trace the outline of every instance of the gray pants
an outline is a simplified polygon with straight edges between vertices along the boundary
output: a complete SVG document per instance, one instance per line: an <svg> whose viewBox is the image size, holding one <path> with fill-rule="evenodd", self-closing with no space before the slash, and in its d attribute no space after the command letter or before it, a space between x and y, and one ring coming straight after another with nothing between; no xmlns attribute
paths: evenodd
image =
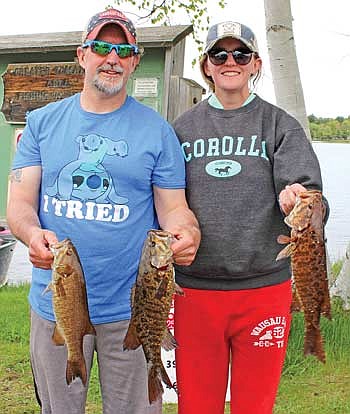
<svg viewBox="0 0 350 414"><path fill-rule="evenodd" d="M89 379L94 352L96 350L104 414L162 414L162 404L161 399L150 406L148 399L146 361L141 347L134 351L123 351L123 341L129 321L122 321L114 323L95 325L97 336L88 335L84 336L84 353ZM88 387L84 387L80 379L75 379L68 387L66 383L66 373L67 350L66 346L56 346L52 340L52 336L55 324L40 317L32 311L31 316L30 356L37 393L42 405L42 414L84 414Z"/></svg>

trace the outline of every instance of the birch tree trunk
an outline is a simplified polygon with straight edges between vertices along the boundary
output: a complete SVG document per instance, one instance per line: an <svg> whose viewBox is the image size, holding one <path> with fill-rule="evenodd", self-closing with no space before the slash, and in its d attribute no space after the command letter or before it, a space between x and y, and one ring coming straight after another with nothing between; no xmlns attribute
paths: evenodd
<svg viewBox="0 0 350 414"><path fill-rule="evenodd" d="M311 139L304 98L297 59L293 32L290 0L264 0L265 16L265 22L268 51L277 105L284 109L298 120L304 129L309 140Z"/></svg>
<svg viewBox="0 0 350 414"><path fill-rule="evenodd" d="M291 5L289 0L264 0L265 16L265 24L269 57L277 105L284 109L297 119L304 129L309 140L311 141L311 137L305 105L304 97L297 60L294 38L292 23ZM331 296L338 296L342 298L344 303L344 308L350 308L350 266L349 261L350 249L347 253L347 257L342 270L336 281L332 276L331 265L328 253L328 249L326 249L327 259L327 268L330 285L334 285L330 290Z"/></svg>

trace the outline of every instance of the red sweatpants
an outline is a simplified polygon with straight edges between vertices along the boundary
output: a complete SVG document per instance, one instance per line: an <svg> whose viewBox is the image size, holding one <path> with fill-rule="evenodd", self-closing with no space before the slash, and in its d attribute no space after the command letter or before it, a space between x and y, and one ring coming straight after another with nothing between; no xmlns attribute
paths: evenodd
<svg viewBox="0 0 350 414"><path fill-rule="evenodd" d="M175 296L175 336L179 346L176 351L176 364L177 386L179 391L178 414L223 414L228 380L230 370L231 414L268 414L272 413L286 351L291 318L290 310L291 304L291 282L287 281L278 285L253 289L230 291L221 291L201 290L184 288L185 296Z"/></svg>

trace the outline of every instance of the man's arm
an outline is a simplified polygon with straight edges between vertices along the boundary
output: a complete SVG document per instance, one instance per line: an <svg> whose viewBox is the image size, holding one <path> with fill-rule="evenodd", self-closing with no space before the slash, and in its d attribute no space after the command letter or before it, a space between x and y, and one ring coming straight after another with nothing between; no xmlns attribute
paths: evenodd
<svg viewBox="0 0 350 414"><path fill-rule="evenodd" d="M153 187L154 195L154 201L159 223L162 229L170 232L175 236L176 240L171 247L174 253L174 259L177 264L182 265L190 265L194 259L200 243L201 236L198 221L188 206L185 195L185 190L181 189L163 189L155 186Z"/></svg>
<svg viewBox="0 0 350 414"><path fill-rule="evenodd" d="M41 179L41 166L33 166L21 169L13 170L10 175L10 182L9 201L7 209L7 221L11 232L29 248L29 257L34 266L49 270L52 262L53 256L48 247L51 244L57 242L56 235L52 232L41 228L38 216L38 203Z"/></svg>

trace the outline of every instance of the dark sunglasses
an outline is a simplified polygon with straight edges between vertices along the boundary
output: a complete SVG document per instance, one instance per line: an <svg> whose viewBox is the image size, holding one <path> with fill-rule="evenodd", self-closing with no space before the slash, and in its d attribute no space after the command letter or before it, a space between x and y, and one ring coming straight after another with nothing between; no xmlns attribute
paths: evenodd
<svg viewBox="0 0 350 414"><path fill-rule="evenodd" d="M223 65L227 60L230 53L237 65L245 65L249 64L252 58L253 52L249 50L238 50L228 51L224 49L213 49L208 52L208 56L211 63L215 65Z"/></svg>
<svg viewBox="0 0 350 414"><path fill-rule="evenodd" d="M127 58L139 54L139 50L137 46L132 44L114 44L103 41L97 40L88 40L81 46L84 48L91 47L92 52L102 56L107 56L114 49L120 58Z"/></svg>

